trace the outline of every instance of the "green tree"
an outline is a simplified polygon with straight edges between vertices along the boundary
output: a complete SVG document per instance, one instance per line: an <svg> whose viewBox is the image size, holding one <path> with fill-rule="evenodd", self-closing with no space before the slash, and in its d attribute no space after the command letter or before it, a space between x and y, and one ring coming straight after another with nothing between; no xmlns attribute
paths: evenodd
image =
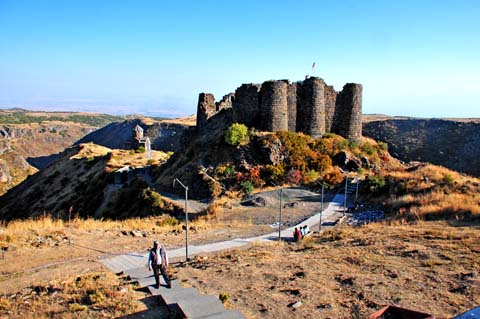
<svg viewBox="0 0 480 319"><path fill-rule="evenodd" d="M238 145L248 140L248 129L244 124L234 123L227 130L225 134L225 142L231 145Z"/></svg>

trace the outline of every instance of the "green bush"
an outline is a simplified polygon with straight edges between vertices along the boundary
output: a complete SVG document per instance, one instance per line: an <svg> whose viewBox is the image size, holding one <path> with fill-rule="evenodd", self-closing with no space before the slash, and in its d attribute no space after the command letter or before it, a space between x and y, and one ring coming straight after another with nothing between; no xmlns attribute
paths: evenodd
<svg viewBox="0 0 480 319"><path fill-rule="evenodd" d="M146 151L144 146L139 146L137 150L134 152L139 153L144 153Z"/></svg>
<svg viewBox="0 0 480 319"><path fill-rule="evenodd" d="M244 142L248 141L248 129L244 124L234 123L229 127L225 133L225 141L230 145L238 145Z"/></svg>
<svg viewBox="0 0 480 319"><path fill-rule="evenodd" d="M385 151L389 150L388 149L388 144L384 142L378 142L378 146L381 147L379 148Z"/></svg>
<svg viewBox="0 0 480 319"><path fill-rule="evenodd" d="M372 155L376 153L376 148L372 145L368 143L362 143L360 147L361 151L369 155Z"/></svg>
<svg viewBox="0 0 480 319"><path fill-rule="evenodd" d="M447 184L448 185L452 185L454 182L454 177L452 175L448 174L443 177L443 182Z"/></svg>
<svg viewBox="0 0 480 319"><path fill-rule="evenodd" d="M349 139L348 141L348 145L351 149L355 149L359 147L360 143L356 140L353 140Z"/></svg>
<svg viewBox="0 0 480 319"><path fill-rule="evenodd" d="M367 184L371 192L378 192L383 188L386 186L386 182L383 176L370 176L367 181Z"/></svg>
<svg viewBox="0 0 480 319"><path fill-rule="evenodd" d="M253 192L254 188L253 183L250 181L248 180L240 182L240 186L241 190L247 195L249 195Z"/></svg>

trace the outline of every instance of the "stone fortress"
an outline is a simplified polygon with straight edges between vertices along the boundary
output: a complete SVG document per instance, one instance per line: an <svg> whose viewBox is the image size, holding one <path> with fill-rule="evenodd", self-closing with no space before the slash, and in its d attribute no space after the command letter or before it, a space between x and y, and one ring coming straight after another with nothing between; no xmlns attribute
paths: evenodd
<svg viewBox="0 0 480 319"><path fill-rule="evenodd" d="M316 137L331 132L353 140L359 140L362 135L362 84L346 83L341 92L336 92L333 87L326 84L323 79L316 77L310 77L302 81L291 83L287 80L275 80L267 81L262 84L244 84L237 88L235 92L224 96L221 101L215 102L214 94L204 93L199 94L197 113L197 129L201 130L207 127L211 122L228 120L232 122L238 122L262 131L283 131L302 132Z"/></svg>

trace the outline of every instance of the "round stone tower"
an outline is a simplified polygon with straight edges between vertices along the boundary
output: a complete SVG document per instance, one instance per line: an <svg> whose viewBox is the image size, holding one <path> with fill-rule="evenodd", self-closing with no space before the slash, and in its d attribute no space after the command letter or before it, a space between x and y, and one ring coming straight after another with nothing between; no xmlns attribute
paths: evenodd
<svg viewBox="0 0 480 319"><path fill-rule="evenodd" d="M314 136L319 136L325 133L325 82L320 78L312 77L298 83L297 90L297 131Z"/></svg>
<svg viewBox="0 0 480 319"><path fill-rule="evenodd" d="M262 84L260 92L261 99L260 116L261 129L267 131L288 131L288 81L267 81Z"/></svg>

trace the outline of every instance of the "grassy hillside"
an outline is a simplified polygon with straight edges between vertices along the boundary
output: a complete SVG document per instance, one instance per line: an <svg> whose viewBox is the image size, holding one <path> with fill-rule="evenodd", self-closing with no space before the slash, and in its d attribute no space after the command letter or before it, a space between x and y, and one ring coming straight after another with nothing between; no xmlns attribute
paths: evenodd
<svg viewBox="0 0 480 319"><path fill-rule="evenodd" d="M83 124L94 127L100 127L115 121L120 121L124 119L124 117L116 116L105 114L84 113L72 112L48 112L32 111L17 109L12 109L10 110L0 110L0 124L19 124L42 123L48 121L70 122Z"/></svg>
<svg viewBox="0 0 480 319"><path fill-rule="evenodd" d="M127 166L135 167L149 165L157 165L169 158L164 152L152 151L152 159L147 159L145 153L139 153L123 150L113 150L93 144L82 144L68 149L51 165L32 176L0 198L0 218L5 219L26 218L47 214L62 218L68 218L76 215L83 216L92 216L103 202L107 186L114 183L114 171L119 168ZM157 204L158 210L163 209L162 202L157 201L155 192L149 191L147 186L132 184L131 192L125 193L129 189L119 191L125 195L111 200L115 202L117 198L124 205L108 206L98 217L105 217L107 213L111 217L125 217L126 209L134 215L145 214L147 210L152 213L151 208ZM135 207L136 211L131 211L129 207ZM140 206L134 206L135 202Z"/></svg>

